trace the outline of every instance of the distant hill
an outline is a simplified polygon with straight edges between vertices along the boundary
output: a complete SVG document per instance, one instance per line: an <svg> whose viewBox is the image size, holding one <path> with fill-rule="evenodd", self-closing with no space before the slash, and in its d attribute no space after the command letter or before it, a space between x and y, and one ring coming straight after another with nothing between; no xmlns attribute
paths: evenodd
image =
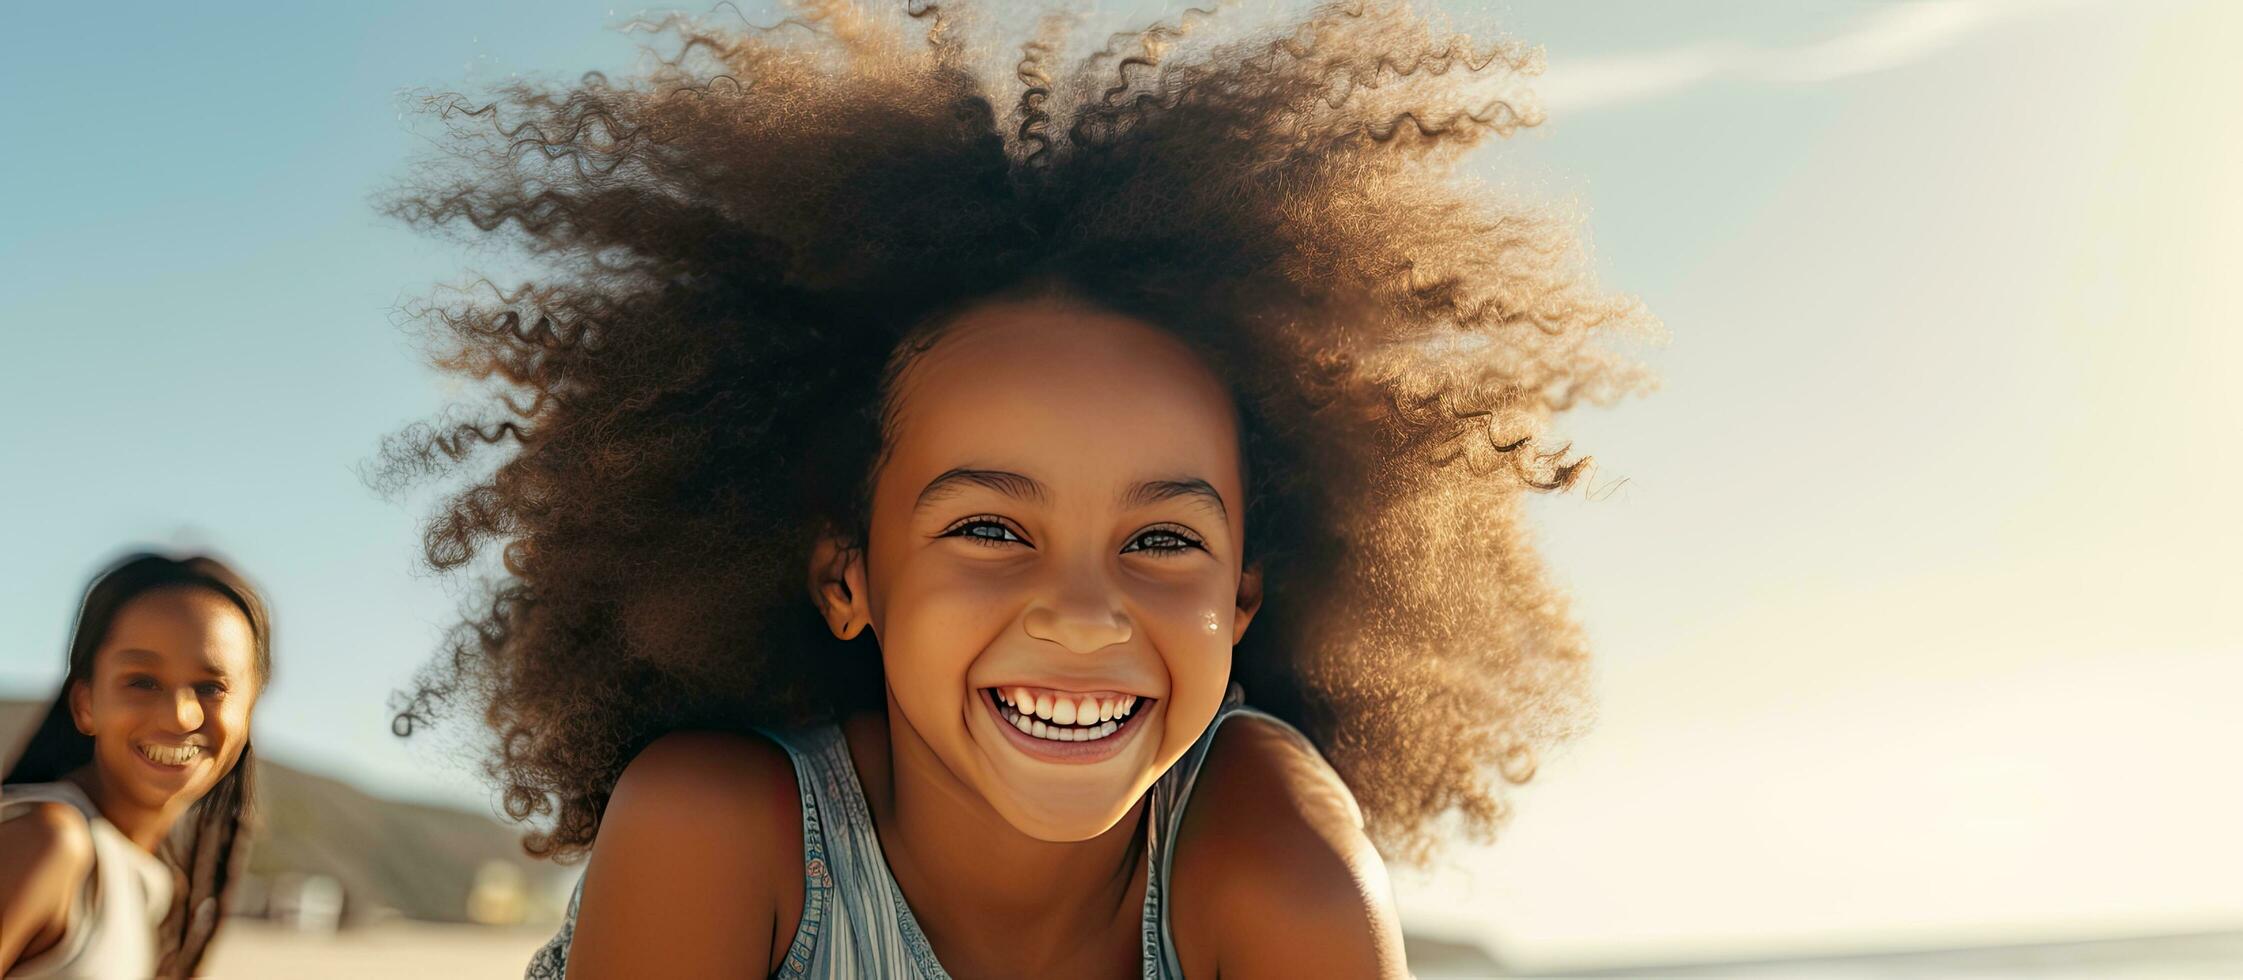
<svg viewBox="0 0 2243 980"><path fill-rule="evenodd" d="M575 871L529 858L519 850L519 831L488 816L459 809L390 800L374 796L340 780L260 759L257 772L263 831L250 851L248 870L254 881L244 892L259 894L286 875L329 875L343 886L345 922L362 922L394 914L423 921L464 922L495 917L535 923L557 921L564 887ZM11 762L48 707L45 702L0 699L0 768ZM477 916L469 915L479 880L484 885ZM516 895L492 896L493 887Z"/></svg>

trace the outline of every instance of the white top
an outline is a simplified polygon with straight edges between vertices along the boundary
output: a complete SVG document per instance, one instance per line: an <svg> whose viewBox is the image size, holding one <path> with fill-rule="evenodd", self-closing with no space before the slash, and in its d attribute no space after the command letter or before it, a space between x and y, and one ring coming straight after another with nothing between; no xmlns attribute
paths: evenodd
<svg viewBox="0 0 2243 980"><path fill-rule="evenodd" d="M29 812L33 802L66 802L88 819L95 863L77 897L69 929L51 948L18 963L5 975L9 978L85 978L89 980L153 977L158 964L157 930L168 913L173 893L173 871L167 863L137 846L104 817L76 783L61 781L0 787L0 822Z"/></svg>

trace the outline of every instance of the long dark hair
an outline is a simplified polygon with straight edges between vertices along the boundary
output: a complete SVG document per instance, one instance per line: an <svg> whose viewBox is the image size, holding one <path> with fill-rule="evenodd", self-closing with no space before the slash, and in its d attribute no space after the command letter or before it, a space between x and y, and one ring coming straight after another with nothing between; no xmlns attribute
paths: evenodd
<svg viewBox="0 0 2243 980"><path fill-rule="evenodd" d="M94 739L78 731L69 712L69 694L74 684L92 682L95 655L120 610L132 599L161 587L188 586L210 589L231 601L247 616L255 642L255 670L261 690L271 676L271 629L267 606L259 591L238 573L216 558L197 554L180 559L142 551L122 558L92 580L82 600L69 645L68 672L44 719L0 782L12 784L58 781L94 760ZM252 748L246 741L238 761L188 813L186 837L175 832L160 856L172 866L175 882L173 907L159 929L161 977L185 977L195 972L222 918L225 899L246 854L243 830L254 802Z"/></svg>

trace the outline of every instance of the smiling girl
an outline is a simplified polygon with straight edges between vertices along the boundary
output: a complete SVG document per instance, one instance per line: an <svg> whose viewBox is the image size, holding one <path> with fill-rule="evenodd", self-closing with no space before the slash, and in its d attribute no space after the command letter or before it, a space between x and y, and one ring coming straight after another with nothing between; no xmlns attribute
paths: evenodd
<svg viewBox="0 0 2243 980"><path fill-rule="evenodd" d="M500 558L489 601L399 707L399 731L447 711L477 709L498 736L489 766L536 854L590 858L565 925L530 965L530 976L1399 976L1406 969L1382 855L1423 862L1443 838L1493 832L1509 785L1578 720L1585 650L1523 534L1521 491L1573 486L1588 461L1538 441L1555 411L1631 391L1642 376L1605 341L1652 328L1636 303L1594 291L1562 217L1487 200L1448 171L1461 150L1539 119L1518 84L1535 53L1438 31L1404 5L1323 5L1288 29L1217 43L1209 14L1124 35L1071 63L1062 19L989 66L964 11L916 4L884 18L840 3L804 3L779 27L733 30L670 18L680 52L625 85L595 74L557 90L518 84L480 108L438 96L455 157L391 203L404 220L507 234L552 265L542 282L427 310L436 364L493 388L487 409L406 430L385 447L391 479L472 474L428 528L427 557L440 570Z"/></svg>
<svg viewBox="0 0 2243 980"><path fill-rule="evenodd" d="M251 795L250 716L270 674L270 631L264 601L244 579L214 558L136 554L111 567L88 586L73 633L63 689L0 786L0 976L18 977L127 978L192 976L218 927L227 890L244 854L238 838Z"/></svg>

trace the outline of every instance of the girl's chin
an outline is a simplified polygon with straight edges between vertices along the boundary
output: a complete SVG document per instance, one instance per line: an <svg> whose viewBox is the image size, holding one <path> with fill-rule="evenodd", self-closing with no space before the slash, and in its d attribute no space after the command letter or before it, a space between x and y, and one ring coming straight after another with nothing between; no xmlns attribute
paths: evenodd
<svg viewBox="0 0 2243 980"><path fill-rule="evenodd" d="M1099 837L1109 832L1126 818L1130 811L1130 806L1119 801L1105 801L1105 805L1054 810L1048 805L1050 801L1032 801L1016 799L1012 801L1013 813L1000 812L1013 827L1025 836L1049 843L1075 843Z"/></svg>
<svg viewBox="0 0 2243 980"><path fill-rule="evenodd" d="M1154 778L1147 774L1125 770L1111 763L1102 766L1040 767L1026 773L1013 766L1000 766L986 772L983 796L1008 824L1025 836L1052 843L1080 842L1104 835L1126 820L1149 792Z"/></svg>
<svg viewBox="0 0 2243 980"><path fill-rule="evenodd" d="M1024 782L1015 775L991 774L995 776L984 788L984 797L1007 822L1024 835L1049 842L1072 842L1098 837L1126 817L1143 792L1133 794L1135 781L1117 781L1112 785L1076 785L1063 787L1031 780Z"/></svg>

